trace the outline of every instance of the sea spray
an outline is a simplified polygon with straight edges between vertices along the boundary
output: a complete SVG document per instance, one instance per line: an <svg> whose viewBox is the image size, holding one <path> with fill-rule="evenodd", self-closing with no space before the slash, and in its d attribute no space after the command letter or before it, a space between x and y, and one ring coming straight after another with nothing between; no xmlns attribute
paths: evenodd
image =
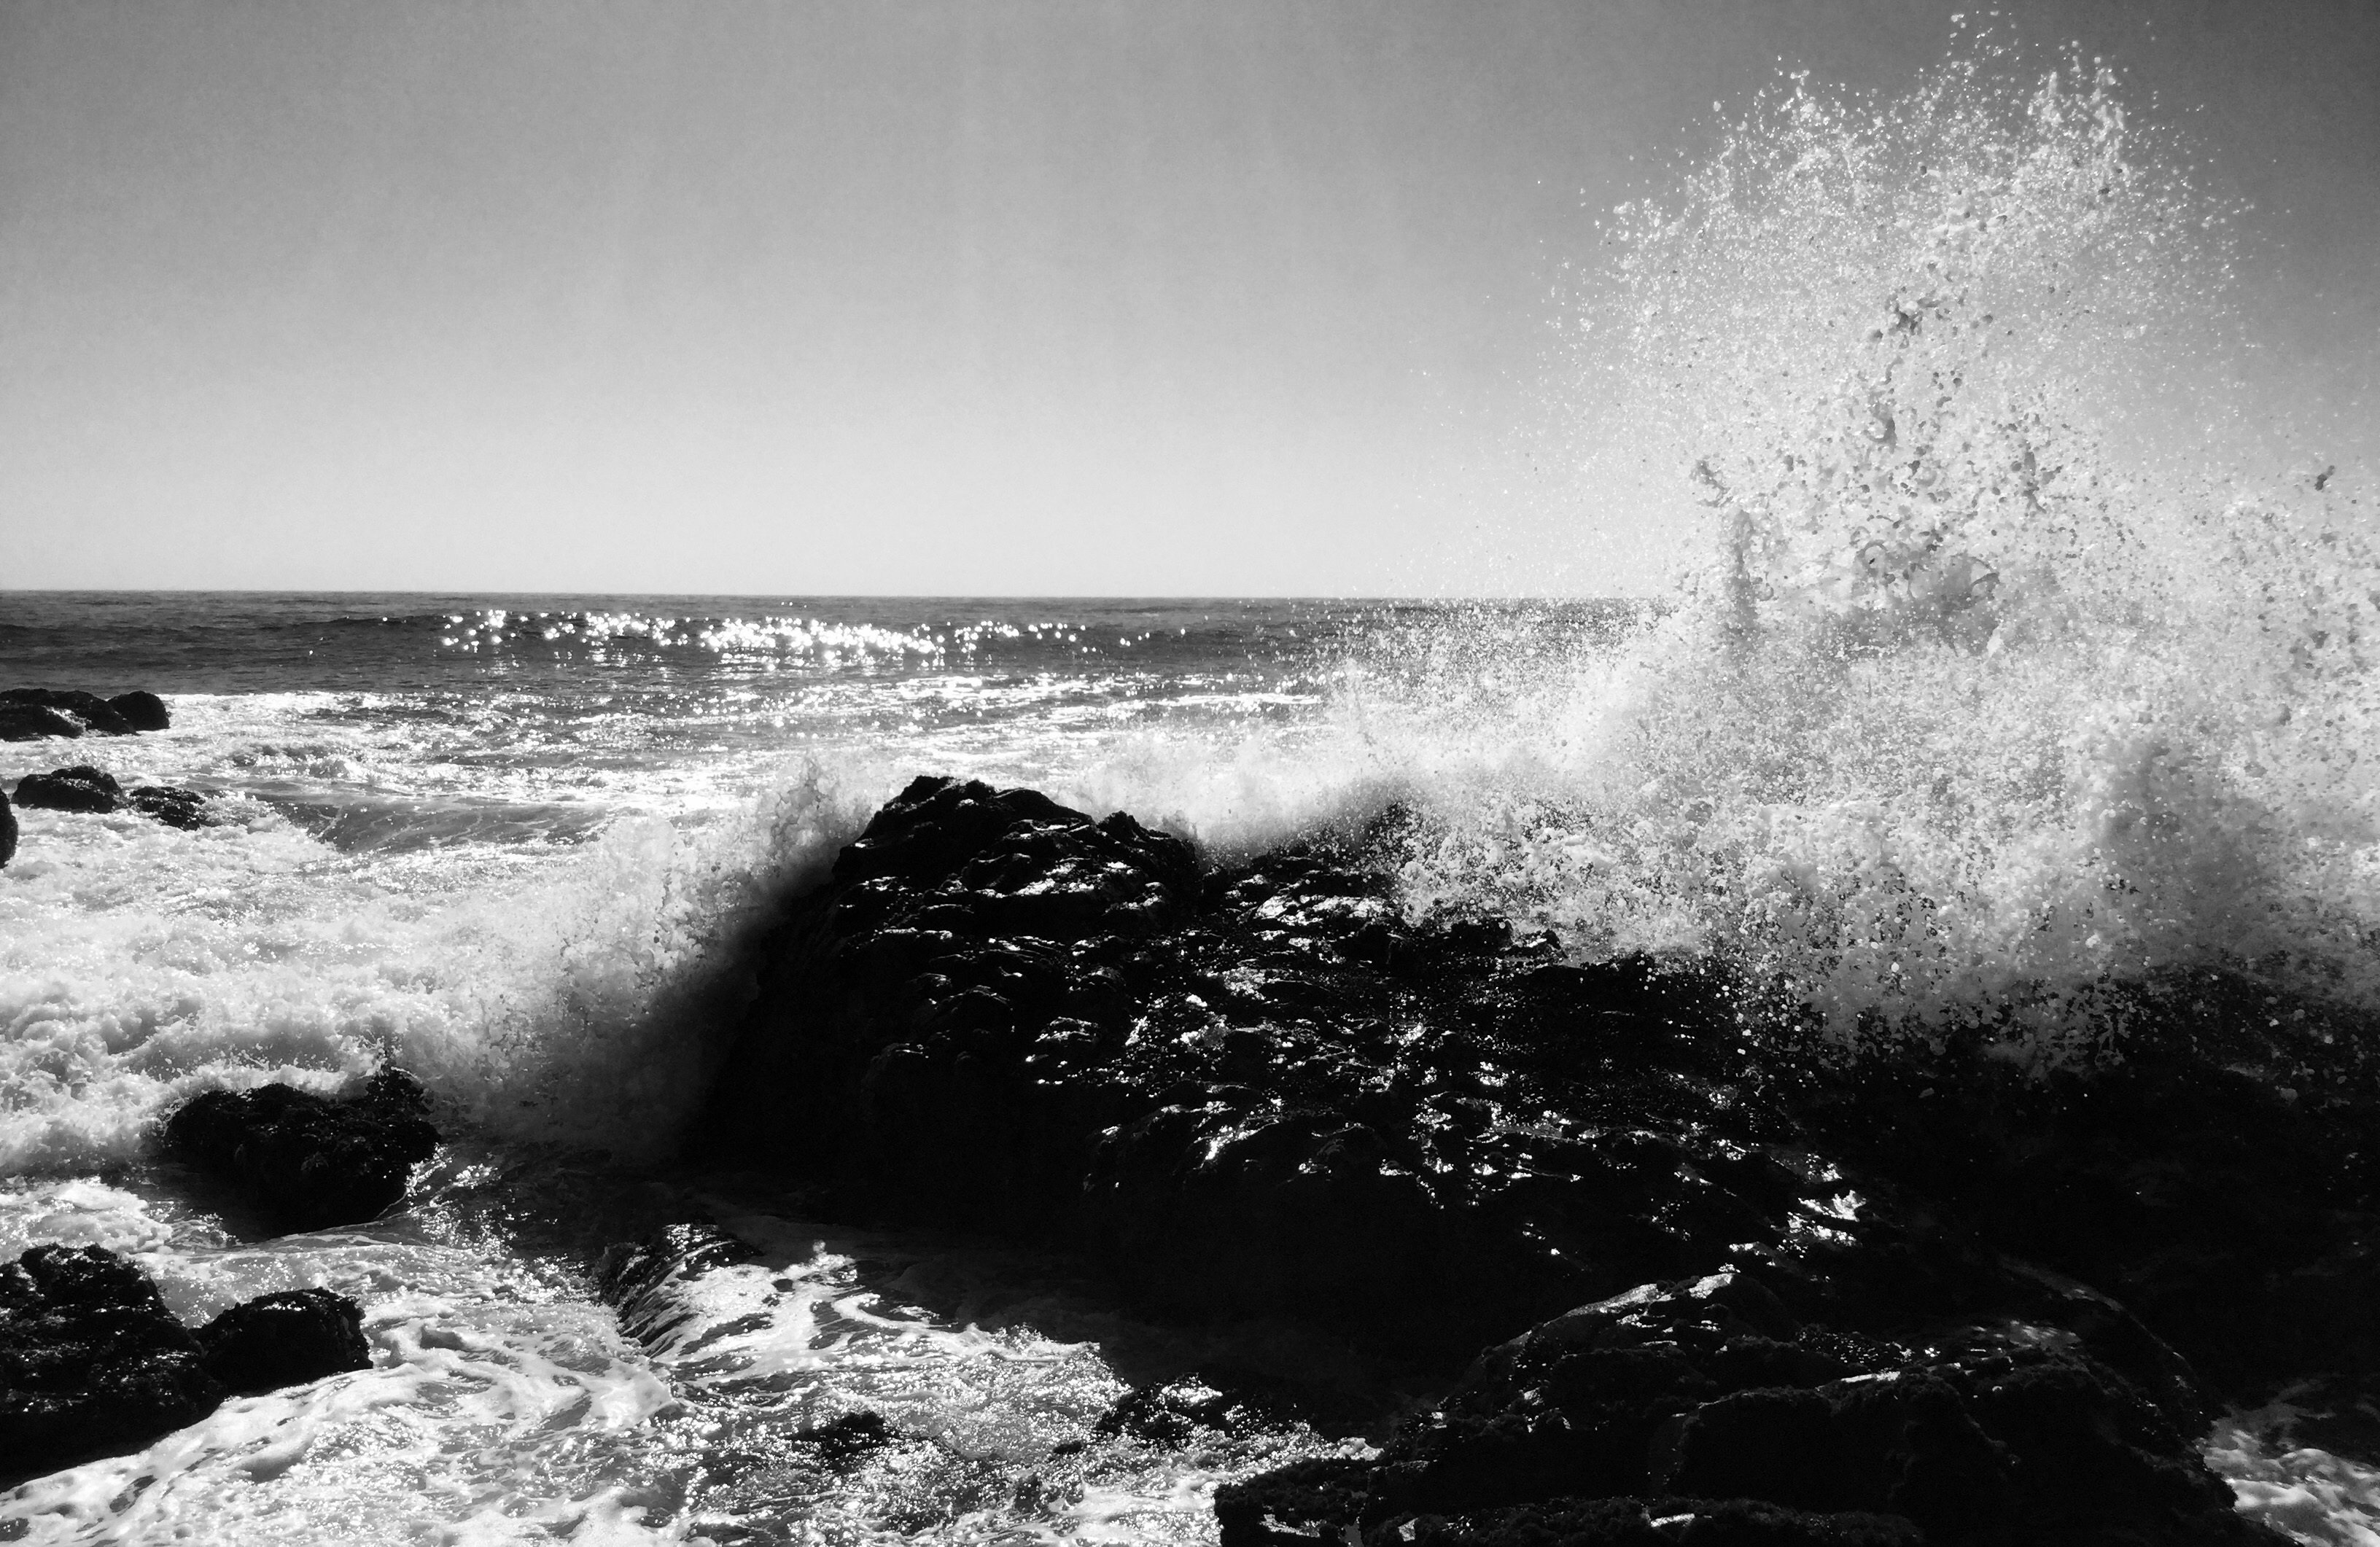
<svg viewBox="0 0 2380 1547"><path fill-rule="evenodd" d="M686 832L658 817L615 824L570 870L537 888L541 905L527 928L492 908L450 926L446 938L458 956L443 989L450 1012L409 1027L392 1043L391 1056L467 1111L484 1131L511 1138L599 1144L632 1160L669 1154L722 1055L727 1023L748 992L752 948L783 900L822 879L841 846L857 834L880 792L839 782L814 761L727 821Z"/></svg>
<svg viewBox="0 0 2380 1547"><path fill-rule="evenodd" d="M1979 1027L2035 1057L2076 1057L2114 1045L2128 986L2200 964L2250 970L2281 987L2373 1001L2374 687L2367 659L2380 574L2358 492L2333 474L2288 474L2260 488L2188 453L2191 437L2225 427L2234 211L2193 188L2174 139L2142 128L2109 71L2071 59L2028 79L2018 50L1985 39L1894 100L1827 93L1794 77L1763 98L1674 197L1622 206L1574 323L1580 393L1604 441L1581 476L1630 490L1651 512L1695 506L1691 562L1674 606L1622 647L1508 652L1473 674L1505 679L1511 718L1483 725L1477 701L1392 656L1376 675L1425 684L1403 707L1403 745L1440 749L1413 790L1426 819L1403 875L1414 907L1488 903L1585 950L1715 951L1824 1021L1837 1041ZM2176 429L2195 393L2218 406Z"/></svg>
<svg viewBox="0 0 2380 1547"><path fill-rule="evenodd" d="M43 852L11 876L0 948L1 1166L10 1172L90 1169L135 1160L161 1111L200 1089L282 1079L326 1089L390 1061L419 1072L447 1107L491 1135L601 1147L631 1160L667 1153L710 1069L713 1043L740 990L732 969L774 900L825 867L880 795L861 759L847 760L839 778L814 763L791 768L773 790L715 819L688 825L634 816L531 870L449 895L394 892L273 812L257 807L224 828L185 835L132 820L51 818L38 831Z"/></svg>

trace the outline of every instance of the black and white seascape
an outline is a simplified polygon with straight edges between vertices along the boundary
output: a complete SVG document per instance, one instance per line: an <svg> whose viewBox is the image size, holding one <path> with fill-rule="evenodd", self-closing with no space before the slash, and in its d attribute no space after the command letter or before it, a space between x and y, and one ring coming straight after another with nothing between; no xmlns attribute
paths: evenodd
<svg viewBox="0 0 2380 1547"><path fill-rule="evenodd" d="M2380 1542L2380 555L2372 478L2380 19L2350 4L2237 17L1716 7L1194 8L0 7L0 345L27 362L0 397L0 1542L1316 1543L1318 1547ZM1494 272L1526 298L1398 310L1550 206L1513 171L1574 157L1563 215ZM1340 175L1355 180L1237 238L1180 224ZM866 106L867 136L771 114L806 92ZM213 194L200 212L125 157L145 143ZM605 205L507 183L598 163ZM2338 211L2258 200L2351 163ZM575 279L506 269L542 241L592 253ZM63 80L152 115L94 127ZM1075 238L1127 253L1126 279L1069 265ZM187 251L134 250L148 201ZM1347 260L1333 224L1405 245ZM418 317L443 277L466 326Z"/></svg>

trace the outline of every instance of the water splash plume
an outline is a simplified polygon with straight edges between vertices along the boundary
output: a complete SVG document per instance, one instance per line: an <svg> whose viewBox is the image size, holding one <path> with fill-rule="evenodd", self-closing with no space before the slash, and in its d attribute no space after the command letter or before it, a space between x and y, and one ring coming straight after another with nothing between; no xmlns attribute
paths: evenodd
<svg viewBox="0 0 2380 1547"><path fill-rule="evenodd" d="M1416 907L1482 899L1588 948L1718 950L1822 1018L1840 1041L1977 1025L2027 1054L2060 1058L2113 1045L2127 987L2201 965L2247 971L2286 988L2372 1003L2375 964L2373 622L2380 574L2358 479L2296 472L2252 483L2210 454L2240 411L2227 384L2238 212L2193 187L2180 141L2139 124L2112 73L2070 55L2033 75L2015 46L1980 39L1901 97L1828 93L1793 76L1762 97L1673 197L1621 206L1572 330L1581 399L1607 408L1582 477L1694 511L1690 561L1674 606L1623 649L1507 663L1529 686L1511 734L1455 798L1436 797L1405 877Z"/></svg>

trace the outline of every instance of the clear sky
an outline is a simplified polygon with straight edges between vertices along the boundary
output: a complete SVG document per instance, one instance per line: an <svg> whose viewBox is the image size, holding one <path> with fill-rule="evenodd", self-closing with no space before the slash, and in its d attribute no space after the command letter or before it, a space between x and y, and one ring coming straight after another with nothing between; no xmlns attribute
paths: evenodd
<svg viewBox="0 0 2380 1547"><path fill-rule="evenodd" d="M1526 470L1532 422L1543 420L1558 266L1587 251L1597 212L1651 187L1779 68L1895 91L1944 53L1955 5L1905 0L1527 0L870 4L769 0L0 0L0 586L206 586L1045 594L1358 594L1646 588L1666 555L1646 524L1577 515ZM2259 206L2250 301L2268 360L2352 414L2380 396L2380 5L2371 0L2099 2L2002 6L2023 36L2105 54L2208 151L2207 181Z"/></svg>

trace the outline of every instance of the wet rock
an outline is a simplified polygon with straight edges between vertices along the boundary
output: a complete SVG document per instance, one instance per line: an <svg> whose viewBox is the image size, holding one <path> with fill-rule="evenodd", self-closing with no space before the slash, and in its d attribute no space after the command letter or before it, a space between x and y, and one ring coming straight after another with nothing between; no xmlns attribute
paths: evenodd
<svg viewBox="0 0 2380 1547"><path fill-rule="evenodd" d="M41 774L28 774L18 780L15 793L17 804L30 809L44 809L90 814L104 814L115 811L124 804L122 788L114 777L94 766L78 765Z"/></svg>
<svg viewBox="0 0 2380 1547"><path fill-rule="evenodd" d="M698 1278L715 1268L753 1259L759 1254L749 1244L705 1222L672 1225L643 1242L615 1244L605 1251L594 1273L600 1295L617 1310L624 1332L648 1344L659 1344L696 1313L672 1292L675 1286Z"/></svg>
<svg viewBox="0 0 2380 1547"><path fill-rule="evenodd" d="M322 1289L264 1297L236 1308L195 1333L172 1316L148 1277L135 1264L102 1248L36 1247L0 1270L0 1487L96 1456L129 1451L208 1415L232 1389L264 1389L368 1366L354 1303Z"/></svg>
<svg viewBox="0 0 2380 1547"><path fill-rule="evenodd" d="M844 1212L930 1220L1086 1251L1153 1310L1191 1318L1290 1316L1425 1369L1493 1344L1463 1387L1368 1466L1295 1468L1218 1494L1236 1540L1553 1541L1571 1529L1710 1541L2255 1541L2191 1446L2220 1408L2316 1373L2362 1392L2380 1383L2380 1027L2207 981L2142 991L2157 1033L2123 1066L2041 1080L1961 1041L1853 1060L1720 973L1634 958L1582 963L1492 919L1407 915L1392 895L1398 817L1205 871L1172 839L978 784L921 779L881 812L825 887L794 903L754 962L757 995L692 1148L705 1158L795 1172ZM1152 1396L1116 1421L1196 1426L1189 1408Z"/></svg>
<svg viewBox="0 0 2380 1547"><path fill-rule="evenodd" d="M1856 1301L1826 1304L1838 1322L1796 1322L1759 1276L1780 1270L1767 1263L1684 1284L1649 1285L1548 1322L1484 1356L1470 1378L1436 1409L1408 1421L1361 1474L1345 1465L1291 1467L1218 1495L1227 1541L1283 1540L1228 1528L1257 1514L1340 1529L1359 1521L1366 1541L1524 1541L1566 1519L1586 1540L1634 1541L1650 1521L1675 1536L1686 1515L1706 1517L1705 1540L2023 1543L2145 1541L2178 1543L2272 1541L2233 1513L2229 1489L2200 1466L2192 1444L2198 1414L2160 1406L2070 1335L2014 1320L1899 1327L1894 1337L1860 1330ZM1790 1287L1806 1307L1826 1290L1806 1280Z"/></svg>
<svg viewBox="0 0 2380 1547"><path fill-rule="evenodd" d="M18 849L19 829L9 798L5 791L0 791L0 866L5 866L14 856Z"/></svg>
<svg viewBox="0 0 2380 1547"><path fill-rule="evenodd" d="M1448 1518L1423 1516L1384 1540L1427 1547L1919 1547L1927 1540L1912 1522L1901 1518L1852 1512L1814 1513L1743 1499L1632 1498L1562 1501Z"/></svg>
<svg viewBox="0 0 2380 1547"><path fill-rule="evenodd" d="M155 695L145 691L137 690L113 696L106 700L108 706L137 731L156 731L170 729L170 712L164 701Z"/></svg>
<svg viewBox="0 0 2380 1547"><path fill-rule="evenodd" d="M150 1280L133 1264L102 1248L35 1247L0 1272L0 1485L91 1456L128 1449L207 1415L225 1393L207 1370L196 1337L169 1313Z"/></svg>
<svg viewBox="0 0 2380 1547"><path fill-rule="evenodd" d="M17 688L0 692L0 706L40 707L72 717L87 731L106 735L132 734L135 729L131 720L107 699L85 691L39 688Z"/></svg>
<svg viewBox="0 0 2380 1547"><path fill-rule="evenodd" d="M206 797L199 792L180 787L141 785L126 792L124 798L126 805L167 826L188 830L216 825L206 808Z"/></svg>
<svg viewBox="0 0 2380 1547"><path fill-rule="evenodd" d="M258 1297L224 1312L194 1334L207 1371L232 1392L263 1391L310 1381L329 1373L370 1368L370 1347L360 1332L361 1309L347 1298L319 1287Z"/></svg>
<svg viewBox="0 0 2380 1547"><path fill-rule="evenodd" d="M791 1436L794 1443L810 1449L820 1462L831 1468L845 1468L880 1450L902 1442L906 1436L891 1425L880 1414L864 1410L850 1412L803 1428Z"/></svg>
<svg viewBox="0 0 2380 1547"><path fill-rule="evenodd" d="M789 1168L828 1184L839 1205L1084 1245L1160 1307L1208 1315L1322 1313L1361 1339L1446 1353L1644 1277L1717 1266L1728 1241L1782 1239L1798 1185L1708 1126L1724 1116L1694 1074L1711 1050L1682 1030L1710 1009L1640 962L1548 976L1500 931L1409 926L1364 854L1293 848L1231 875L1201 875L1185 845L1118 815L1099 821L1031 792L927 778L889 804L763 949L758 996L695 1141L708 1158ZM1572 1020L1560 1047L1542 1045L1542 1021Z"/></svg>
<svg viewBox="0 0 2380 1547"><path fill-rule="evenodd" d="M81 765L26 776L18 782L17 803L27 807L102 815L123 810L135 811L177 828L190 829L214 825L202 792L180 787L139 785L127 792L113 776L94 766Z"/></svg>
<svg viewBox="0 0 2380 1547"><path fill-rule="evenodd" d="M249 1201L282 1230L303 1231L369 1221L403 1199L411 1167L432 1154L439 1137L427 1117L427 1097L418 1082L399 1071L382 1070L353 1099L336 1101L278 1083L246 1092L205 1092L174 1112L164 1127L165 1153L241 1190Z"/></svg>
<svg viewBox="0 0 2380 1547"><path fill-rule="evenodd" d="M1367 1502L1372 1467L1366 1460L1328 1456L1309 1458L1219 1486L1214 1503L1221 1547L1255 1547L1258 1544L1340 1544L1357 1528Z"/></svg>
<svg viewBox="0 0 2380 1547"><path fill-rule="evenodd" d="M1093 1425L1093 1432L1107 1437L1126 1436L1148 1444L1179 1447L1198 1434L1236 1437L1281 1426L1289 1415L1279 1404L1245 1388L1227 1389L1208 1384L1195 1373L1161 1383L1137 1386L1119 1397Z"/></svg>
<svg viewBox="0 0 2380 1547"><path fill-rule="evenodd" d="M78 738L85 732L82 723L71 716L55 709L34 704L0 701L0 741L18 742L58 738Z"/></svg>
<svg viewBox="0 0 2380 1547"><path fill-rule="evenodd" d="M2119 1064L2037 1077L1960 1051L1812 1078L1794 1099L1812 1139L1867 1173L1888 1175L1942 1220L2103 1293L2178 1350L2227 1403L2253 1408L2306 1378L2380 1390L2380 1078L2372 1058L2380 1024L2348 1008L2291 998L2222 974L2202 973L2142 991L2133 1013L2139 1028Z"/></svg>

